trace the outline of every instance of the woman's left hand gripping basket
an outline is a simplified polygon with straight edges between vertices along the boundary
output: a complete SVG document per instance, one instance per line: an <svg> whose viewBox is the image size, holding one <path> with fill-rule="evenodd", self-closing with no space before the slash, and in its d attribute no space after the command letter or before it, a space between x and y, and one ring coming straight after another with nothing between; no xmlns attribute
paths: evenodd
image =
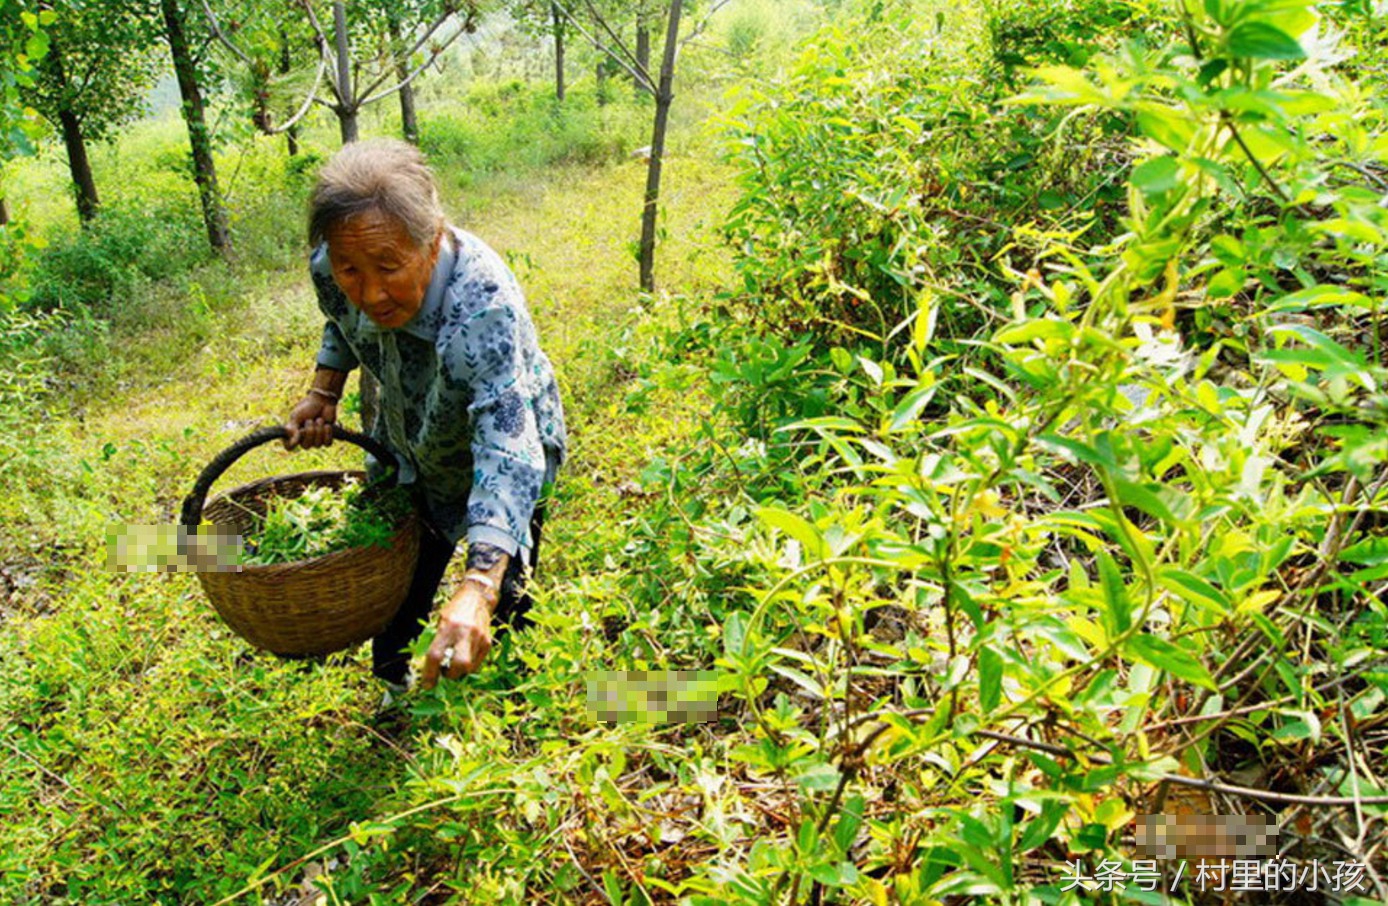
<svg viewBox="0 0 1388 906"><path fill-rule="evenodd" d="M350 648L380 633L391 620L408 591L418 553L420 526L412 506L399 516L388 544L370 544L290 562L240 566L238 571L202 571L197 574L207 595L226 625L254 645L286 658L322 655ZM206 522L245 538L253 533L273 499L295 498L322 486L335 491L348 481L365 479L361 471L316 471L268 478L240 486L203 504L213 482L245 453L258 446L288 436L284 427L269 427L254 432L226 449L205 468L182 506L181 523L191 531ZM334 438L361 446L389 468L389 478L363 493L393 489L398 471L394 455L374 438L334 426Z"/></svg>

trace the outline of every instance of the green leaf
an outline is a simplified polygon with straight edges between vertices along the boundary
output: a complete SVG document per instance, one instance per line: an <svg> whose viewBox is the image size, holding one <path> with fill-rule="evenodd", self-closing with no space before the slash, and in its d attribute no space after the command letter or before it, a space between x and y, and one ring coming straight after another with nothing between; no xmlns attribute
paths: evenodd
<svg viewBox="0 0 1388 906"><path fill-rule="evenodd" d="M1135 507L1150 516L1168 524L1175 525L1184 521L1182 514L1189 512L1189 502L1182 494L1174 489L1155 484L1141 484L1118 478L1114 482L1119 504ZM1177 505L1174 510L1168 499Z"/></svg>
<svg viewBox="0 0 1388 906"><path fill-rule="evenodd" d="M834 839L840 852L847 854L856 840L863 818L865 810L865 801L863 795L855 792L844 804L841 813L834 830Z"/></svg>
<svg viewBox="0 0 1388 906"><path fill-rule="evenodd" d="M47 54L49 47L49 39L47 33L39 32L30 36L25 43L25 52L31 60L38 60Z"/></svg>
<svg viewBox="0 0 1388 906"><path fill-rule="evenodd" d="M1292 334L1311 346L1337 358L1349 365L1361 365L1362 361L1359 357L1321 332L1302 324L1285 324L1272 326L1268 331L1272 335Z"/></svg>
<svg viewBox="0 0 1388 906"><path fill-rule="evenodd" d="M1369 566L1388 564L1388 537L1370 537L1345 548L1341 553L1341 559L1347 562Z"/></svg>
<svg viewBox="0 0 1388 906"><path fill-rule="evenodd" d="M827 550L823 537L814 525L799 515L783 509L772 507L758 508L757 515L762 522L770 527L781 531L800 543L807 557L817 560L824 558Z"/></svg>
<svg viewBox="0 0 1388 906"><path fill-rule="evenodd" d="M1173 567L1163 567L1158 574L1158 584L1175 594L1182 599L1197 606L1223 614L1229 613L1231 606L1227 596L1219 589L1205 580L1183 570Z"/></svg>
<svg viewBox="0 0 1388 906"><path fill-rule="evenodd" d="M1096 466L1113 467L1115 464L1111 456L1102 455L1097 449L1082 442L1051 433L1046 433L1037 436L1036 440L1040 445L1056 450L1063 450L1071 455L1081 462Z"/></svg>
<svg viewBox="0 0 1388 906"><path fill-rule="evenodd" d="M918 387L901 400L893 412L886 433L894 433L907 427L916 421L920 413L932 399L939 385L933 383L928 386L922 385Z"/></svg>
<svg viewBox="0 0 1388 906"><path fill-rule="evenodd" d="M1156 196L1176 188L1180 185L1180 166L1175 158L1169 155L1155 158L1147 161L1134 168L1130 177L1130 183L1149 197Z"/></svg>
<svg viewBox="0 0 1388 906"><path fill-rule="evenodd" d="M823 792L835 789L840 781L841 774L833 765L823 762L817 762L810 765L795 777L796 783L803 792ZM814 845L817 849L817 837L813 837ZM810 847L806 847L806 852L812 851Z"/></svg>
<svg viewBox="0 0 1388 906"><path fill-rule="evenodd" d="M1190 653L1167 640L1147 633L1140 633L1128 639L1124 646L1127 653L1133 658L1154 668L1163 670L1175 677L1214 691L1219 690L1205 666Z"/></svg>
<svg viewBox="0 0 1388 906"><path fill-rule="evenodd" d="M1003 670L1003 660L993 649L985 647L980 650L978 656L980 711L986 714L995 710L1000 702Z"/></svg>
<svg viewBox="0 0 1388 906"><path fill-rule="evenodd" d="M884 379L884 373L881 365L874 361L863 356L858 356L858 362L864 371L876 386L880 386Z"/></svg>
<svg viewBox="0 0 1388 906"><path fill-rule="evenodd" d="M1062 800L1048 799L1042 803L1040 815L1023 826L1019 837L1018 848L1020 852L1026 852L1041 846L1049 840L1069 810L1068 803Z"/></svg>
<svg viewBox="0 0 1388 906"><path fill-rule="evenodd" d="M1142 133L1170 149L1179 152L1186 152L1194 138L1195 132L1189 117L1183 112L1166 106L1153 104L1140 109L1137 114L1137 124Z"/></svg>
<svg viewBox="0 0 1388 906"><path fill-rule="evenodd" d="M1115 636L1127 630L1132 624L1132 606L1120 573L1114 559L1106 552L1101 551L1098 556L1099 575L1107 613L1110 621L1110 634Z"/></svg>
<svg viewBox="0 0 1388 906"><path fill-rule="evenodd" d="M1005 345L1017 345L1030 342L1036 339L1048 339L1055 338L1068 339L1073 335L1074 325L1067 321L1042 318L1038 318L1003 327L994 337L994 342Z"/></svg>
<svg viewBox="0 0 1388 906"><path fill-rule="evenodd" d="M1300 311L1312 308L1348 306L1372 311L1375 306L1375 301L1364 294L1335 285L1318 285L1285 295L1273 303L1264 312Z"/></svg>
<svg viewBox="0 0 1388 906"><path fill-rule="evenodd" d="M604 870L603 877L603 881L604 889L610 903L614 906L624 906L625 902L620 882L615 872L611 868Z"/></svg>
<svg viewBox="0 0 1388 906"><path fill-rule="evenodd" d="M723 645L725 656L731 659L740 658L745 650L746 634L746 628L743 616L740 612L734 611L728 617L724 624L723 631Z"/></svg>
<svg viewBox="0 0 1388 906"><path fill-rule="evenodd" d="M1312 743L1319 742L1322 732L1322 725L1317 715L1308 710L1289 710L1280 712L1300 718L1289 721L1276 729L1271 735L1272 739L1287 742L1309 739Z"/></svg>
<svg viewBox="0 0 1388 906"><path fill-rule="evenodd" d="M802 671L790 666L779 664L773 664L770 669L775 672L789 679L802 689L814 699L822 701L829 697L824 686L817 682Z"/></svg>
<svg viewBox="0 0 1388 906"><path fill-rule="evenodd" d="M1206 293L1209 299L1225 299L1233 297L1242 290L1247 278L1246 271L1241 267L1227 267L1222 269L1211 278L1206 287Z"/></svg>
<svg viewBox="0 0 1388 906"><path fill-rule="evenodd" d="M822 864L812 866L808 871L808 875L814 880L827 886L840 887L855 883L858 878L857 869L852 863L842 862L834 865Z"/></svg>
<svg viewBox="0 0 1388 906"><path fill-rule="evenodd" d="M1233 56L1245 58L1280 60L1296 60L1305 58L1305 52L1296 40L1278 28L1263 22L1247 22L1236 26L1228 33L1227 44L1229 51Z"/></svg>

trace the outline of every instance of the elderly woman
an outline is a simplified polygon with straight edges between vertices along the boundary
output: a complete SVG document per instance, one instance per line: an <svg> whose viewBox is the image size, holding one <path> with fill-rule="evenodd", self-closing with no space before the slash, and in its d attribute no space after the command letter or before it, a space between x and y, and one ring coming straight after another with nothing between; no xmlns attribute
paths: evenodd
<svg viewBox="0 0 1388 906"><path fill-rule="evenodd" d="M288 448L328 445L348 373L360 363L379 383L378 414L369 431L399 457L402 483L412 487L425 527L413 582L395 619L373 642L373 673L393 685L405 682L409 660L406 648L421 632L457 543L467 541L466 571L440 612L437 635L427 654L422 685L433 687L441 670L451 679L477 670L492 645L492 620L516 625L530 604L522 583L536 562L542 517L541 499L564 457L565 433L561 403L551 365L540 348L520 288L503 260L477 237L446 223L432 173L418 150L397 140L348 144L322 168L309 205L310 272L326 322L311 387L287 418Z"/></svg>

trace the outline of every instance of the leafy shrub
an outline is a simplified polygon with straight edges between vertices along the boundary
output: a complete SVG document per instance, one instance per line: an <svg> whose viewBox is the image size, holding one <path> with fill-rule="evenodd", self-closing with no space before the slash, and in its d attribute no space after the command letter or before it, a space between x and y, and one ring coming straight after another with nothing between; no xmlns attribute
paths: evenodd
<svg viewBox="0 0 1388 906"><path fill-rule="evenodd" d="M144 202L127 201L108 205L88 228L55 239L35 257L30 305L43 310L82 308L104 317L140 303L138 297L148 283L181 275L210 257L204 228L195 200L183 192L169 195L152 195Z"/></svg>
<svg viewBox="0 0 1388 906"><path fill-rule="evenodd" d="M1118 843L1134 812L1152 811L1151 786L1253 770L1297 790L1334 789L1347 816L1375 789L1358 766L1353 728L1319 715L1378 714L1387 700L1382 672L1346 668L1383 659L1381 511L1388 502L1388 376L1381 335L1388 228L1384 100L1336 68L1348 54L1306 1L1182 3L1177 43L1107 34L1082 50L1037 34L1031 61L1088 60L1088 68L1044 65L1021 102L1043 110L1035 124L1080 115L1123 146L1108 159L1124 205L1112 232L1044 226L1037 204L993 217L1007 241L992 256L950 262L936 223L901 204L878 208L835 199L872 186L867 161L879 161L897 185L921 162L868 117L875 89L849 57L809 48L825 88L777 92L750 117L770 129L740 129L745 196L734 218L750 313L763 334L717 351L710 376L754 438L785 449L779 502L761 480L737 505L756 517L723 545L701 542L720 528L714 515L684 533L692 574L728 556L757 576L752 611L726 617L718 663L752 723L730 755L784 794L781 814L797 816L746 841L740 865L701 874L699 904L831 899L927 901L968 893L1004 902L1053 897L1057 872L1031 873L1061 855L1087 875L1102 863L1131 865ZM945 315L952 296L987 311L967 344ZM889 331L853 313L844 300L897 298ZM918 246L937 279L910 298L899 292ZM1309 830L1300 844L1305 858L1334 859L1341 842ZM979 174L999 158L964 151L931 163ZM876 266L852 268L831 241L848 234ZM710 455L707 467L740 476L743 463ZM796 318L817 329L818 344L803 341ZM812 320L827 303L837 323Z"/></svg>
<svg viewBox="0 0 1388 906"><path fill-rule="evenodd" d="M987 29L993 60L1002 68L1003 77L999 90L1016 90L1017 71L1045 64L1085 66L1094 54L1112 45L1118 36L1156 27L1163 33L1166 17L1145 18L1140 15L1140 5L1119 0L989 0L985 4Z"/></svg>
<svg viewBox="0 0 1388 906"><path fill-rule="evenodd" d="M729 53L740 59L749 57L756 51L766 32L766 21L759 16L752 14L744 14L736 17L728 26L726 39Z"/></svg>
<svg viewBox="0 0 1388 906"><path fill-rule="evenodd" d="M521 167L529 169L563 163L598 164L621 159L642 138L646 124L645 115L634 101L600 104L593 88L584 87L570 92L563 103L556 102L549 90L516 82L475 89L469 94L465 109L457 117L431 116L421 122L421 146L442 170L455 173L455 179L466 186L473 175Z"/></svg>
<svg viewBox="0 0 1388 906"><path fill-rule="evenodd" d="M972 62L982 25L961 11L944 32L941 18L917 14L910 2L879 4L850 22L831 25L804 45L796 64L782 79L741 89L728 116L729 150L743 194L725 223L745 292L740 311L756 325L797 335L808 332L822 343L855 341L867 337L883 343L896 326L913 314L922 293L938 294L939 337L968 339L1006 309L1007 300L978 278L1010 241L1010 223L1034 218L1050 225L1091 229L1097 242L1118 220L1103 207L1122 198L1107 171L1124 163L1112 139L1127 129L1119 117L1092 117L1068 124L1064 142L1054 135L1063 118L1051 113L1000 107L992 102L995 91Z"/></svg>
<svg viewBox="0 0 1388 906"><path fill-rule="evenodd" d="M46 362L43 347L43 336L62 330L65 320L61 313L44 313L0 312L0 430L0 444L15 436L13 432L22 424L32 419L48 389Z"/></svg>

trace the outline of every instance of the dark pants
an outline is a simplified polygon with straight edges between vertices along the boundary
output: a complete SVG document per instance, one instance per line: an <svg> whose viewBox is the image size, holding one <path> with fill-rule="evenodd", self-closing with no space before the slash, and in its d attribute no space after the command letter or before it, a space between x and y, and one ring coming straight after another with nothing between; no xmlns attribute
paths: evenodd
<svg viewBox="0 0 1388 906"><path fill-rule="evenodd" d="M410 589L395 616L382 633L373 639L373 673L379 678L396 683L405 682L410 656L404 651L423 631L432 610L434 599L456 547L420 514L422 527L419 554ZM519 556L512 557L504 577L493 622L495 634L505 628L524 629L532 623L527 614L532 602L525 588L526 581L537 565L545 503L543 498L537 503L531 522L531 549L528 563L523 564Z"/></svg>

